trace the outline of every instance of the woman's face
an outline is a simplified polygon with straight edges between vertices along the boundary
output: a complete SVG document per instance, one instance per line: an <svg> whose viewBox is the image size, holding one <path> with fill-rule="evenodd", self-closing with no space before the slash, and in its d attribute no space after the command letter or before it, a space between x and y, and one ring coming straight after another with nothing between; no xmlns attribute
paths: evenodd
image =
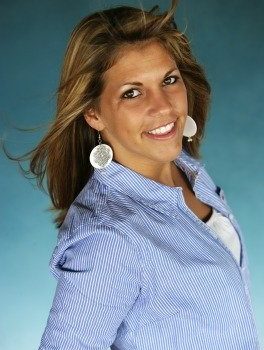
<svg viewBox="0 0 264 350"><path fill-rule="evenodd" d="M182 149L183 130L188 110L186 88L175 62L161 44L152 42L141 48L127 48L115 63L105 74L105 86L100 99L100 112L91 113L86 115L86 121L94 128L101 132L102 139L112 147L116 161L134 170L140 171L140 167L155 166L170 162L176 158Z"/></svg>

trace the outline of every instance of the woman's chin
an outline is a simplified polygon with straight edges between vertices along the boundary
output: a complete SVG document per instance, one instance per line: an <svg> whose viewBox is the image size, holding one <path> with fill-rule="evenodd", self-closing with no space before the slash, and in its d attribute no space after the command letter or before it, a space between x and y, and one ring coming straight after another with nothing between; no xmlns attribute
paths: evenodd
<svg viewBox="0 0 264 350"><path fill-rule="evenodd" d="M174 161L180 154L182 150L182 144L181 144L175 149L169 150L169 149L165 151L160 153L161 154L155 154L155 159L159 162L164 163L168 163Z"/></svg>

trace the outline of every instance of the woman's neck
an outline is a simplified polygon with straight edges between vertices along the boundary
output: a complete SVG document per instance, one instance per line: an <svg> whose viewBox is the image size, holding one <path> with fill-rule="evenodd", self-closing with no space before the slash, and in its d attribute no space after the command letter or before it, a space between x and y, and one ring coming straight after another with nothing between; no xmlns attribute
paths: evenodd
<svg viewBox="0 0 264 350"><path fill-rule="evenodd" d="M170 187L180 186L181 182L181 175L179 170L173 161L168 163L154 164L151 166L148 164L144 164L140 163L140 166L135 165L131 166L127 165L123 165L138 173L150 179Z"/></svg>

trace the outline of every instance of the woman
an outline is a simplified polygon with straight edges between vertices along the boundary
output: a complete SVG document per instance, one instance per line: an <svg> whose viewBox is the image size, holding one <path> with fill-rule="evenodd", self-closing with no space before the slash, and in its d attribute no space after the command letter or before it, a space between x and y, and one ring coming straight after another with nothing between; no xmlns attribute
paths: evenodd
<svg viewBox="0 0 264 350"><path fill-rule="evenodd" d="M41 182L46 174L53 208L59 212L56 221L59 230L58 241L50 263L51 270L59 281L45 331L41 340L40 350L57 349L70 350L107 349L173 350L178 349L260 349L249 293L247 258L241 231L225 200L223 191L214 183L199 160L199 147L202 139L209 104L210 88L202 69L193 56L186 36L178 30L173 20L176 4L174 0L168 12L158 15L156 6L151 12L124 6L95 13L83 19L73 32L66 53L58 94L56 118L48 133L32 153L31 170Z"/></svg>

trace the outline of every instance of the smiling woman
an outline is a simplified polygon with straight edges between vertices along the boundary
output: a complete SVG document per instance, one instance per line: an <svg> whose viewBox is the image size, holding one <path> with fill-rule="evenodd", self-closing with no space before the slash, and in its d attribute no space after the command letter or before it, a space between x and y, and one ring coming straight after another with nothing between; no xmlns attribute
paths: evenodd
<svg viewBox="0 0 264 350"><path fill-rule="evenodd" d="M178 30L173 18L177 1L172 1L171 9L161 15L156 7L149 11L126 6L122 6L94 13L84 18L74 29L67 48L58 91L56 117L48 133L34 150L26 155L30 160L30 170L36 177L40 186L46 177L53 210L59 212L55 220L59 229L58 240L50 263L51 271L58 280L57 288L39 350L61 349L68 350L111 349L116 350L237 349L258 350L260 346L250 299L248 261L242 232L227 203L222 189L214 183L199 160L199 148L204 132L210 97L210 88L203 70L192 54L187 37Z"/></svg>
<svg viewBox="0 0 264 350"><path fill-rule="evenodd" d="M94 129L100 131L103 139L113 148L115 160L123 165L157 181L166 184L164 177L168 178L171 173L170 164L180 153L182 146L183 131L188 110L187 95L185 84L177 67L176 63L168 52L160 43L154 41L139 45L131 44L125 48L116 63L104 73L105 86L100 97L99 113L90 109L85 113L86 122ZM173 187L173 179L169 180Z"/></svg>

